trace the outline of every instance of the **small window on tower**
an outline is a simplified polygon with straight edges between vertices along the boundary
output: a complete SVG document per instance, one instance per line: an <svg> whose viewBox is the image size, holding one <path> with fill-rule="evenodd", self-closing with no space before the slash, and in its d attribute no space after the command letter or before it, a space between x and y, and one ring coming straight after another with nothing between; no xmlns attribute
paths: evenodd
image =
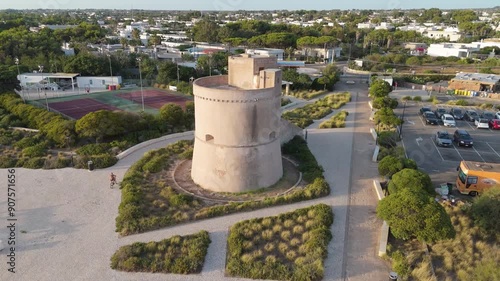
<svg viewBox="0 0 500 281"><path fill-rule="evenodd" d="M269 134L269 139L272 140L276 139L276 131L275 133L274 131Z"/></svg>
<svg viewBox="0 0 500 281"><path fill-rule="evenodd" d="M208 134L206 134L205 139L206 142L212 142L214 141L214 137L212 135Z"/></svg>

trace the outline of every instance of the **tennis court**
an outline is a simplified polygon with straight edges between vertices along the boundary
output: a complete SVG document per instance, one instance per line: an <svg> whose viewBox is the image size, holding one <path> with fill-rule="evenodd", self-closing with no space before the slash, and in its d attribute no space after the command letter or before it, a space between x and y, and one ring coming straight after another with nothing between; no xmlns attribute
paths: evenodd
<svg viewBox="0 0 500 281"><path fill-rule="evenodd" d="M117 94L118 97L132 101L136 103L142 104L142 100L144 99L144 104L147 106L159 109L166 103L174 103L179 105L184 108L185 104L188 99L185 97L164 92L156 90L144 90L143 93L141 91L137 91L128 93L123 93Z"/></svg>
<svg viewBox="0 0 500 281"><path fill-rule="evenodd" d="M111 111L116 110L120 110L120 109L110 105L102 103L96 100L89 98L84 98L82 99L59 102L49 103L49 107L53 110L57 111L74 119L78 119L84 116L90 112L101 110L109 110Z"/></svg>
<svg viewBox="0 0 500 281"><path fill-rule="evenodd" d="M27 101L30 103L35 104L41 107L46 107L47 103L51 111L58 112L71 118L76 119L80 118L88 113L100 110L119 110L138 113L143 111L142 101L144 100L144 112L152 114L157 114L159 109L164 105L168 103L174 103L179 105L184 108L186 102L192 100L192 97L184 95L180 93L154 88L144 88L143 91L137 88L125 89L113 91L94 92L89 94L85 93L73 95L59 96L64 93L58 93L58 96L46 99L42 99Z"/></svg>

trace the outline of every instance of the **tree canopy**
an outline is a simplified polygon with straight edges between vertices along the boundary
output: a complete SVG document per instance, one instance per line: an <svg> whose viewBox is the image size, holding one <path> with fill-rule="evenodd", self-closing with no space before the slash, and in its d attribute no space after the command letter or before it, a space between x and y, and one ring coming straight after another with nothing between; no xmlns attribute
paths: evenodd
<svg viewBox="0 0 500 281"><path fill-rule="evenodd" d="M380 201L377 207L377 216L387 222L394 237L405 240L416 238L420 241L427 242L435 242L441 240L454 238L455 232L450 219L444 208L424 191L405 188L401 191L391 194Z"/></svg>
<svg viewBox="0 0 500 281"><path fill-rule="evenodd" d="M389 183L388 189L390 194L399 192L404 189L408 189L414 191L418 191L420 190L428 193L429 194L434 194L435 192L430 178L427 174L417 170L413 169L404 169L392 175L392 179Z"/></svg>

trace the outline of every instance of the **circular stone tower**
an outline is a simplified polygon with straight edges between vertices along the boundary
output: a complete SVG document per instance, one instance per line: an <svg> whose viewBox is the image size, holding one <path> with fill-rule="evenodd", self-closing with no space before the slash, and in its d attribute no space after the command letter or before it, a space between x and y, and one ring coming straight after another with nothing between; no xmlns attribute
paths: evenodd
<svg viewBox="0 0 500 281"><path fill-rule="evenodd" d="M281 88L282 82L281 71L277 67L277 57L241 55L230 57L228 61L228 76L213 76L197 79L194 83L195 111L195 140L191 175L194 182L203 188L218 192L244 192L271 186L279 180L283 174L280 140L281 96Z"/></svg>

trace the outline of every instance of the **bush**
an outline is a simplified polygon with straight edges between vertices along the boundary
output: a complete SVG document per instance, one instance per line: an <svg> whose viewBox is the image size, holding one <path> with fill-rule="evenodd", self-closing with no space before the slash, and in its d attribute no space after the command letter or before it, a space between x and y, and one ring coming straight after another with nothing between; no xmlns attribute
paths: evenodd
<svg viewBox="0 0 500 281"><path fill-rule="evenodd" d="M38 157L45 156L47 152L46 153L46 148L47 144L45 143L39 143L39 144L29 147L23 149L22 151L22 155L25 157Z"/></svg>
<svg viewBox="0 0 500 281"><path fill-rule="evenodd" d="M177 236L157 242L153 242L145 243L137 242L130 245L120 247L111 258L111 268L117 270L132 272L154 272L184 274L200 273L202 268L210 241L208 232L201 231L195 234L187 236Z"/></svg>
<svg viewBox="0 0 500 281"><path fill-rule="evenodd" d="M397 99L391 98L387 96L385 97L378 97L373 100L373 108L378 109L385 108L387 107L393 109L397 108L398 104L398 103Z"/></svg>
<svg viewBox="0 0 500 281"><path fill-rule="evenodd" d="M35 158L30 158L26 161L22 163L22 167L30 169L40 169L44 167L45 159L46 158L38 157L33 157Z"/></svg>
<svg viewBox="0 0 500 281"><path fill-rule="evenodd" d="M397 143L395 142L397 142L399 138L396 132L389 131L379 132L377 139L378 144L383 147L387 148L391 148L396 147Z"/></svg>
<svg viewBox="0 0 500 281"><path fill-rule="evenodd" d="M469 105L468 101L467 101L463 99L460 99L454 103L457 105L462 106L467 106Z"/></svg>
<svg viewBox="0 0 500 281"><path fill-rule="evenodd" d="M442 206L433 199L429 194L422 190L414 190L407 188L403 189L384 198L380 201L377 207L377 216L387 222L394 237L400 239L407 240L415 237L420 241L430 243L455 237L455 231L451 223L450 218Z"/></svg>
<svg viewBox="0 0 500 281"><path fill-rule="evenodd" d="M320 280L324 275L323 261L327 255L327 246L332 237L330 227L333 222L333 216L330 206L321 204L272 217L255 219L239 222L230 228L227 245L226 271L228 275L256 279L299 280ZM265 219L277 223L284 221L296 221L298 217L306 216L311 213L310 220L303 221L301 225L295 225L305 228L305 223L311 220L313 226L305 240L301 240L296 238L290 239L290 231L286 230L275 236L272 244L264 240L259 239L255 242L254 235L244 235L250 227L256 224L261 225ZM250 241L253 247L243 247Z"/></svg>
<svg viewBox="0 0 500 281"><path fill-rule="evenodd" d="M101 143L97 144L88 144L83 146L76 150L76 153L80 155L95 155L104 154L108 152L111 147L110 144L106 143Z"/></svg>
<svg viewBox="0 0 500 281"><path fill-rule="evenodd" d="M479 197L475 198L471 208L471 213L474 220L475 224L482 228L484 231L493 235L498 235L500 232L500 187L493 187L486 191Z"/></svg>
<svg viewBox="0 0 500 281"><path fill-rule="evenodd" d="M389 193L392 194L399 192L404 189L407 189L413 191L422 191L426 192L430 195L436 194L435 193L430 177L426 174L420 171L406 168L394 174L388 186Z"/></svg>
<svg viewBox="0 0 500 281"><path fill-rule="evenodd" d="M380 161L378 165L378 170L380 175L383 176L391 178L393 174L394 174L400 171L404 168L404 166L400 158L395 157L391 156L387 156Z"/></svg>
<svg viewBox="0 0 500 281"><path fill-rule="evenodd" d="M421 102L422 100L423 99L419 96L415 96L414 98L413 96L413 101L416 101Z"/></svg>
<svg viewBox="0 0 500 281"><path fill-rule="evenodd" d="M398 275L399 277L404 278L408 277L411 271L410 270L410 265L409 265L405 255L400 251L395 251L391 256L392 262L392 266L394 270Z"/></svg>
<svg viewBox="0 0 500 281"><path fill-rule="evenodd" d="M404 101L411 101L412 99L412 97L410 96L406 96L401 99Z"/></svg>

